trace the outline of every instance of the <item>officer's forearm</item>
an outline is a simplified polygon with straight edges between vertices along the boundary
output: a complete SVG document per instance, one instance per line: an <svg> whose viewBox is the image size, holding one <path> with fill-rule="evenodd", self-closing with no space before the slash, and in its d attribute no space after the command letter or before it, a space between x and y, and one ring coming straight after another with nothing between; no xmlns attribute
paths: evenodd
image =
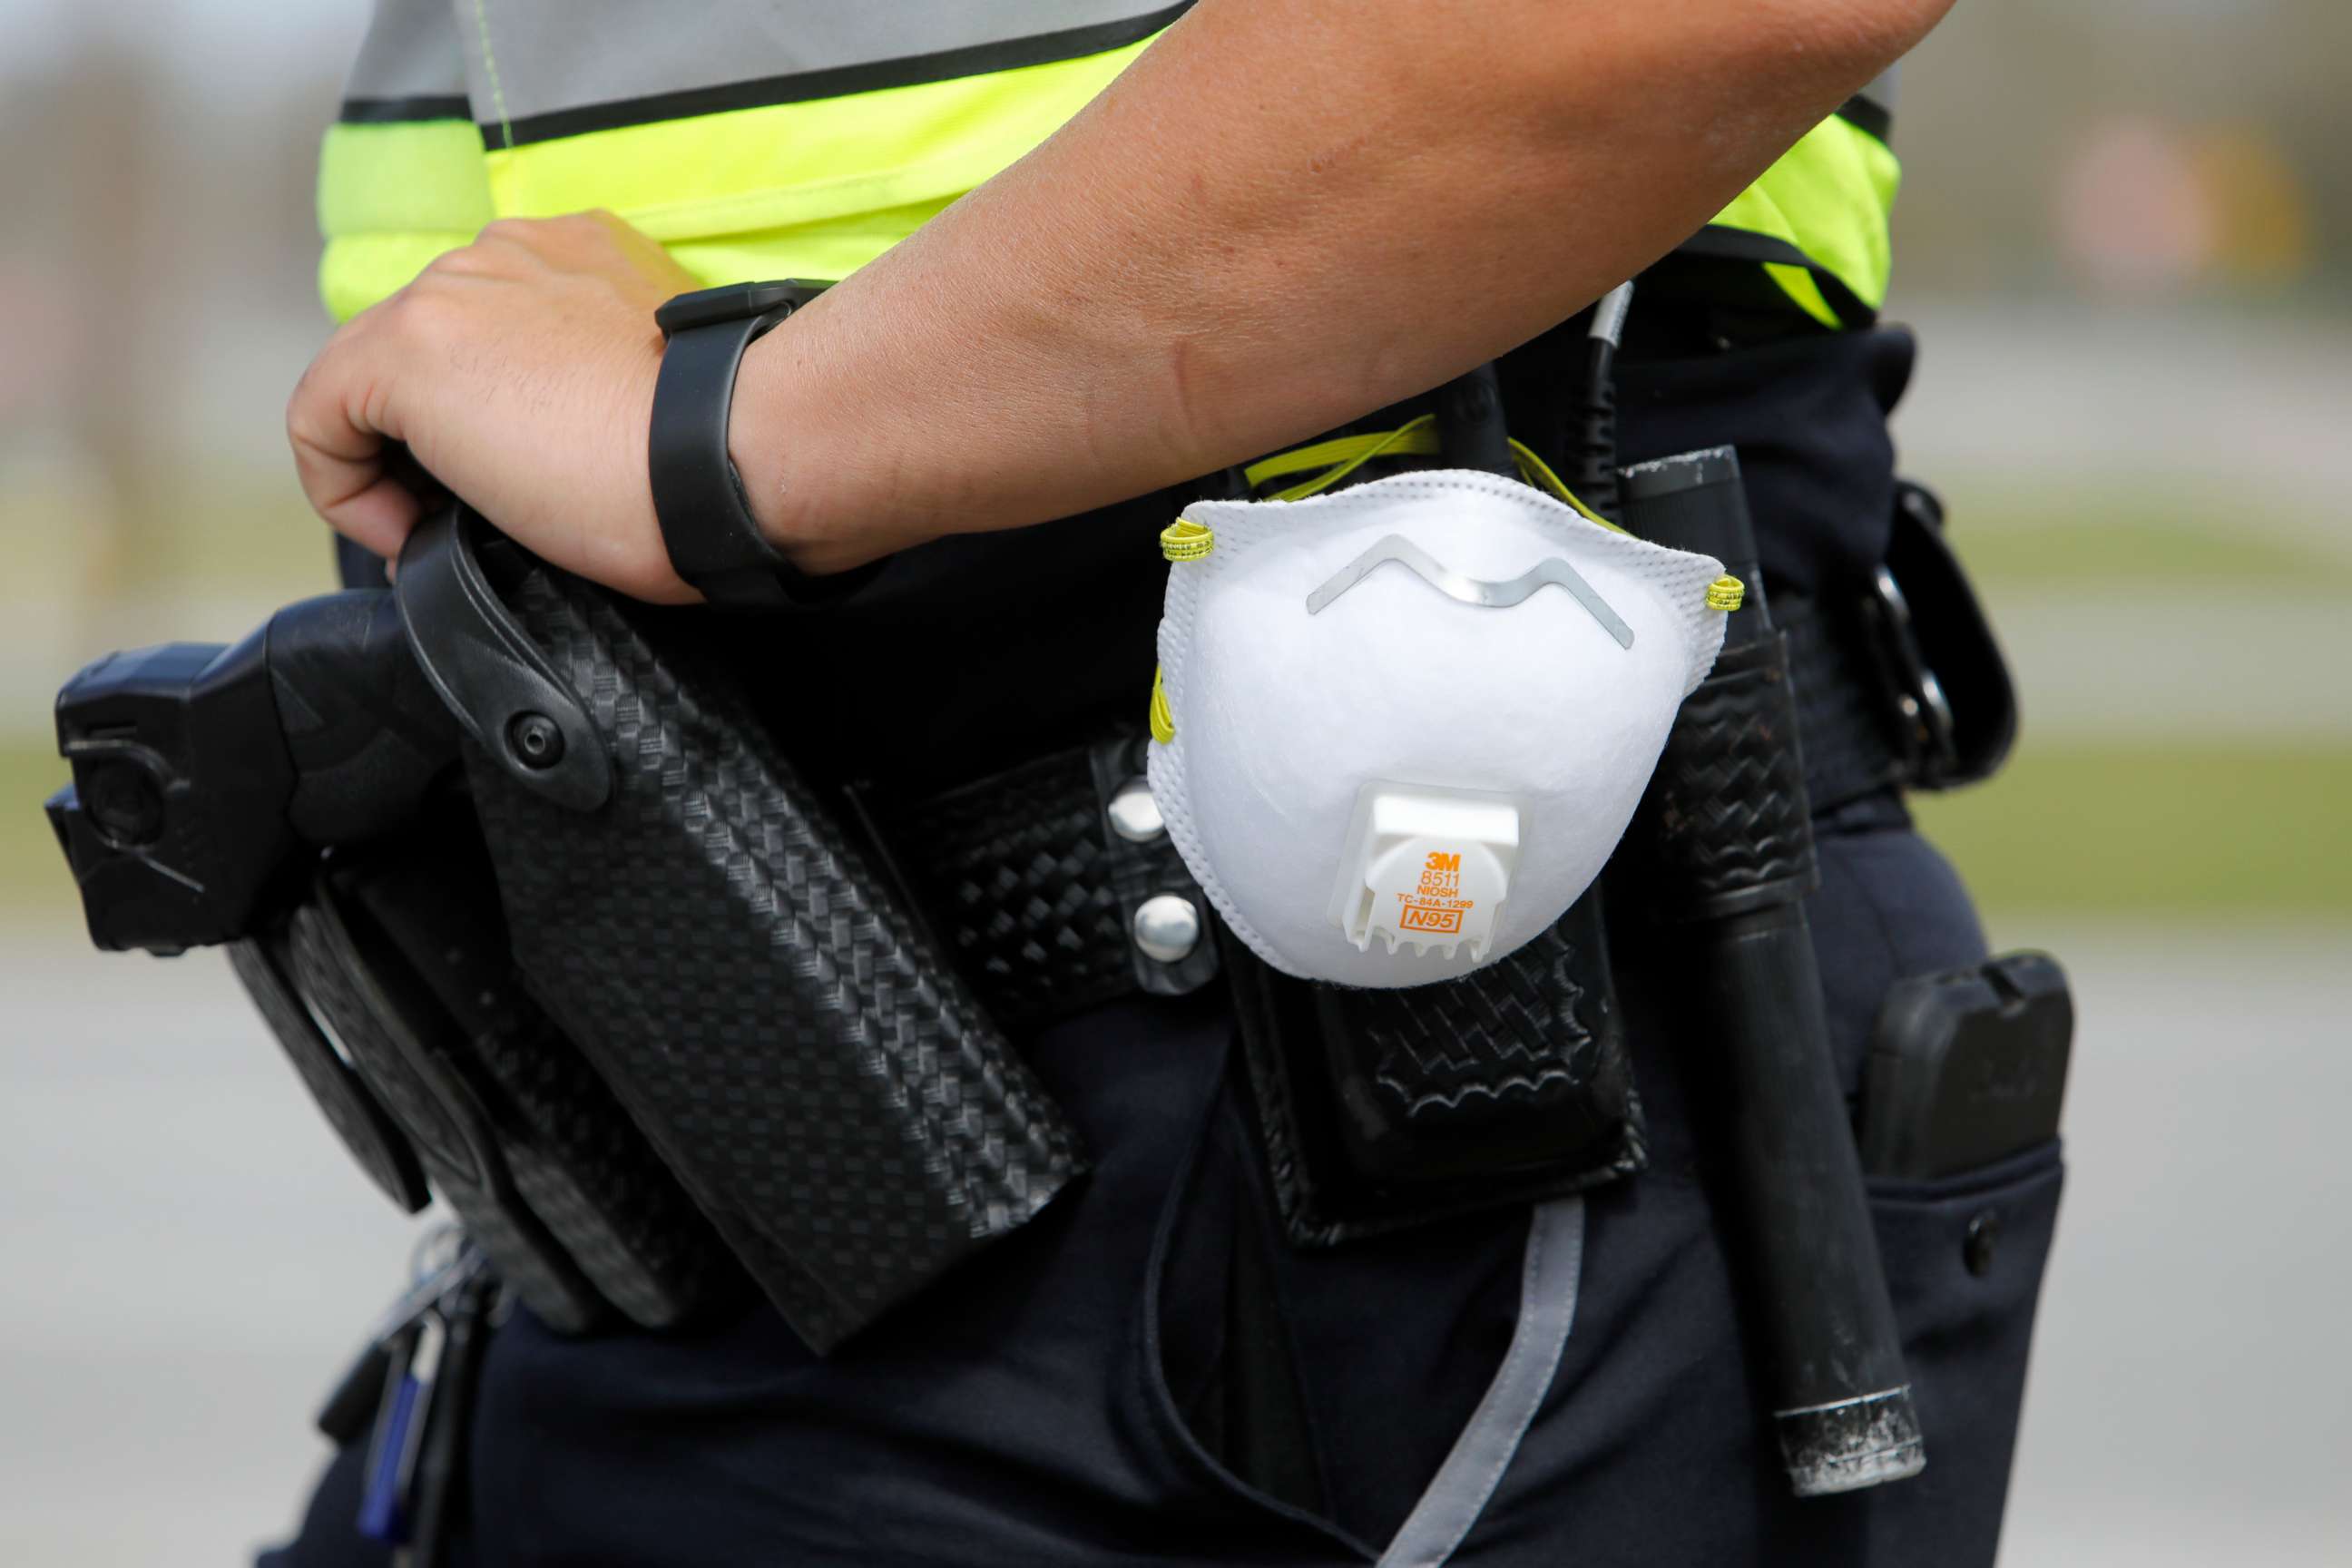
<svg viewBox="0 0 2352 1568"><path fill-rule="evenodd" d="M1015 526L1082 510L1255 456L1444 380L1562 320L1696 231L1813 124L1925 35L1950 0L1514 0L1439 6L1414 0L1203 0L1097 100L1048 142L753 348L739 382L731 446L764 527L810 568L834 569L939 534Z"/></svg>

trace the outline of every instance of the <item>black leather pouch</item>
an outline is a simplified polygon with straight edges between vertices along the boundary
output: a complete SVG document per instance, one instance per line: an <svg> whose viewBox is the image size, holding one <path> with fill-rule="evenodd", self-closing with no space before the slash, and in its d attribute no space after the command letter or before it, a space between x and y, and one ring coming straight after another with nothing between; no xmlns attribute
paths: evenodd
<svg viewBox="0 0 2352 1568"><path fill-rule="evenodd" d="M1288 1237L1298 1246L1322 1246L1586 1189L1640 1171L1647 1160L1643 1123L1611 976L1600 889L1594 888L1545 933L1501 961L1455 981L1387 992L1317 984L1279 973L1221 929L1263 1147Z"/></svg>
<svg viewBox="0 0 2352 1568"><path fill-rule="evenodd" d="M2019 722L2015 687L1989 618L1945 532L1945 508L1933 490L1904 480L1897 485L1896 507L1879 593L1870 606L1896 710L1911 717L1912 777L1916 787L1944 789L1989 779L2004 764L2013 746Z"/></svg>

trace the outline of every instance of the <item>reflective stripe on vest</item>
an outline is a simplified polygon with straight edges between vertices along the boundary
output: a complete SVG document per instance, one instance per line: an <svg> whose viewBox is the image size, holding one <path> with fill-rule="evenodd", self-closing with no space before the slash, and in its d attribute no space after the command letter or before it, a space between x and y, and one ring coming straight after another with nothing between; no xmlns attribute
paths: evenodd
<svg viewBox="0 0 2352 1568"><path fill-rule="evenodd" d="M437 253L463 243L493 216L546 216L606 207L649 233L705 284L780 276L844 278L1044 140L1106 86L1185 5L1129 0L893 0L889 5L692 0L382 0L320 157L321 294L339 321L398 289ZM1887 221L1899 172L1885 140L1891 107L1891 74L1813 130L1684 249L1759 263L1809 313L1831 327L1866 324L1885 298L1888 275Z"/></svg>
<svg viewBox="0 0 2352 1568"><path fill-rule="evenodd" d="M380 0L345 88L341 115L321 143L317 213L326 243L320 275L321 295L331 314L340 321L401 288L436 255L467 243L494 216L481 142L470 115L465 47L451 0Z"/></svg>
<svg viewBox="0 0 2352 1568"><path fill-rule="evenodd" d="M1852 105L1812 129L1682 250L1759 261L1798 305L1830 327L1867 325L1884 302L1891 273L1889 219L1899 184L1899 163L1882 137L1856 122Z"/></svg>

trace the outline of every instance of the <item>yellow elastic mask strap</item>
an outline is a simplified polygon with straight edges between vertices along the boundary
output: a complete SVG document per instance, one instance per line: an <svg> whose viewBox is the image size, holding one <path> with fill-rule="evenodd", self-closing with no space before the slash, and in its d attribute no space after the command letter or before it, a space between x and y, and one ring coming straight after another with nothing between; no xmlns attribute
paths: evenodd
<svg viewBox="0 0 2352 1568"><path fill-rule="evenodd" d="M1163 745L1172 743L1175 734L1172 716L1166 699L1160 668L1155 668L1148 716L1150 733L1154 741Z"/></svg>
<svg viewBox="0 0 2352 1568"><path fill-rule="evenodd" d="M1439 455L1440 446L1433 416L1423 415L1391 431L1337 437L1269 457L1244 468L1245 480L1253 491L1272 479L1324 469L1313 479L1274 493L1268 500L1304 500L1333 485L1370 461L1381 457L1427 457Z"/></svg>
<svg viewBox="0 0 2352 1568"><path fill-rule="evenodd" d="M1214 547L1214 531L1204 525L1181 517L1160 533L1159 542L1163 557L1171 563L1199 560L1209 554Z"/></svg>
<svg viewBox="0 0 2352 1568"><path fill-rule="evenodd" d="M1268 500L1295 501L1320 492L1377 458L1438 457L1443 451L1433 416L1423 415L1391 431L1337 437L1269 457L1244 468L1244 478L1253 491L1271 480L1321 469L1312 479L1274 493ZM1508 443L1521 476L1528 484L1547 491L1591 521L1622 534L1625 531L1585 504L1531 448L1515 438ZM1163 550L1169 550L1169 536L1162 534ZM1171 560L1191 558L1169 554Z"/></svg>
<svg viewBox="0 0 2352 1568"><path fill-rule="evenodd" d="M1533 450L1517 439L1511 439L1508 444L1522 478L1530 485L1547 491L1589 521L1615 532L1623 533L1627 531L1597 512L1581 500Z"/></svg>
<svg viewBox="0 0 2352 1568"><path fill-rule="evenodd" d="M1744 583L1735 576L1725 574L1715 579L1706 588L1705 601L1707 608L1727 614L1738 610L1744 603L1745 589Z"/></svg>

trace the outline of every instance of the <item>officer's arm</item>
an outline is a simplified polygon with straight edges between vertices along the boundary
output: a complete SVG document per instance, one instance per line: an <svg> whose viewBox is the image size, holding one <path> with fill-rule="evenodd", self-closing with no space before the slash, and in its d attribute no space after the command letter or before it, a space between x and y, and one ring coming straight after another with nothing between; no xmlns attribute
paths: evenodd
<svg viewBox="0 0 2352 1568"><path fill-rule="evenodd" d="M753 348L739 383L730 444L765 530L811 568L838 567L941 533L1014 526L1080 510L1256 456L1442 381L1562 320L1696 231L1811 127L1917 41L1950 0L1203 0L1091 106L1044 145Z"/></svg>
<svg viewBox="0 0 2352 1568"><path fill-rule="evenodd" d="M730 446L764 529L806 568L835 569L947 532L1022 526L1213 471L1436 384L1567 317L1695 232L1790 144L1925 34L1950 0L1203 0L1094 102L1045 143L755 346L736 389ZM298 468L311 502L342 532L389 556L424 504L392 465L386 443L402 442L427 472L547 558L632 595L682 598L650 502L646 437L662 349L653 308L693 281L649 239L608 216L498 223L337 331L298 386L287 416Z"/></svg>

